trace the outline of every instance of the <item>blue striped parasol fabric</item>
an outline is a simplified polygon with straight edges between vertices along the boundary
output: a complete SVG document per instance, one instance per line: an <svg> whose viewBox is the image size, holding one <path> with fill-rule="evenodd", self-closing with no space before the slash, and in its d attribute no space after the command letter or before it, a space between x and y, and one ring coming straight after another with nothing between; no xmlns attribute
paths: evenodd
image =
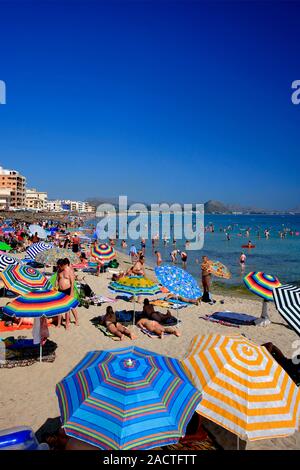
<svg viewBox="0 0 300 470"><path fill-rule="evenodd" d="M130 347L107 351L93 351L87 354L79 364L57 385L56 390L64 429L68 435L89 443L102 449L149 449L178 442L179 438L185 434L186 427L201 399L201 395L192 384L179 361L136 347Z"/></svg>

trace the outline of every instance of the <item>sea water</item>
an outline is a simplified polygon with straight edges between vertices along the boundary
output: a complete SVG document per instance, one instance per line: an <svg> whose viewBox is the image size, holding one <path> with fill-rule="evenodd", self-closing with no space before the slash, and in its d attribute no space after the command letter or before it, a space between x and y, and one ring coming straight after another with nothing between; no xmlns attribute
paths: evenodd
<svg viewBox="0 0 300 470"><path fill-rule="evenodd" d="M200 278L200 264L196 263L197 259L201 264L201 257L206 254L210 259L219 261L227 266L232 275L231 279L223 282L233 285L240 285L244 275L251 271L260 271L277 276L282 283L289 282L300 283L300 235L295 234L300 232L300 215L221 215L205 214L205 227L214 226L214 232L206 231L204 235L204 247L200 250L187 250L185 246L185 240L176 239L176 245L173 245L174 221L171 215L171 235L168 243L165 247L163 240L163 234L160 234L160 240L156 241L153 251L150 236L150 223L148 228L150 237L146 240L146 263L155 267L155 250L160 251L164 262L170 263L170 252L176 249L186 251L188 255L187 270L198 279ZM246 261L245 272L241 271L239 260L241 252L246 254ZM287 232L285 239L281 239L279 235L285 229L293 231L294 235ZM247 244L249 240L256 247L252 249L242 248L241 245ZM128 248L121 250L125 253L128 253L131 242L130 237L127 241ZM269 240L264 235L264 229L270 230ZM139 240L133 240L137 249L141 247ZM122 234L121 233L120 238L115 244L119 250ZM96 225L99 219L95 219L87 223ZM180 255L176 265L181 266ZM246 236L246 231L250 227L249 237ZM228 232L231 240L227 240L226 233ZM134 217L128 216L129 223Z"/></svg>

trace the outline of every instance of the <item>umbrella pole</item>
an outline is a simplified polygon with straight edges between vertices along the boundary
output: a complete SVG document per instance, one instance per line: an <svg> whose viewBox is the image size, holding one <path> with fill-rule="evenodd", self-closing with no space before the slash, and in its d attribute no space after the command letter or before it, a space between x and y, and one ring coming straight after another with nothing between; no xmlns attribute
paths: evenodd
<svg viewBox="0 0 300 470"><path fill-rule="evenodd" d="M136 301L135 296L134 294L134 305L133 320L133 326L135 326L135 305Z"/></svg>
<svg viewBox="0 0 300 470"><path fill-rule="evenodd" d="M179 328L179 315L178 310L179 312L178 303L178 297L179 297L177 293L176 297L177 301L177 310L176 308L177 312L177 325Z"/></svg>
<svg viewBox="0 0 300 470"><path fill-rule="evenodd" d="M40 364L42 361L42 344L40 341Z"/></svg>

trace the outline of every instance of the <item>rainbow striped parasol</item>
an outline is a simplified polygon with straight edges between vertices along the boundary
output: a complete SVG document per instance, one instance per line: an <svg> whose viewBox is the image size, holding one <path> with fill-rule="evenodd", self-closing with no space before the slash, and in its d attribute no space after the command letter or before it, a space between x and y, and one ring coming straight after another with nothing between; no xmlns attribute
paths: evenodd
<svg viewBox="0 0 300 470"><path fill-rule="evenodd" d="M19 294L25 294L32 291L41 290L48 290L52 288L51 284L45 276L38 270L28 266L18 264L16 265L12 265L7 267L0 275L7 289Z"/></svg>
<svg viewBox="0 0 300 470"><path fill-rule="evenodd" d="M115 250L110 245L103 243L105 244L96 244L96 243L91 246L91 256L98 258L103 261L108 262L115 258L116 254L115 255Z"/></svg>
<svg viewBox="0 0 300 470"><path fill-rule="evenodd" d="M56 390L63 425L67 435L89 443L104 450L149 449L178 442L179 438L185 434L186 427L201 399L201 395L191 383L178 360L160 355L137 347L130 347L107 351L90 351L77 366L57 385Z"/></svg>
<svg viewBox="0 0 300 470"><path fill-rule="evenodd" d="M3 308L4 313L10 316L14 316L18 318L33 317L53 317L67 312L78 305L78 301L74 298L63 293L53 290L41 291L31 292L27 295L21 296L11 302Z"/></svg>
<svg viewBox="0 0 300 470"><path fill-rule="evenodd" d="M247 288L252 292L266 300L273 301L273 289L281 286L281 284L277 277L261 272L251 272L245 276L243 280Z"/></svg>

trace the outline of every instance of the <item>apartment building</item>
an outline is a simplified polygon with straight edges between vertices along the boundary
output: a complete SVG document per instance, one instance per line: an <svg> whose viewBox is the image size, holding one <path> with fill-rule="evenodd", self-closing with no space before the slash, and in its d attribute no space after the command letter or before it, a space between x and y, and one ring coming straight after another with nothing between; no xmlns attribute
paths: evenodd
<svg viewBox="0 0 300 470"><path fill-rule="evenodd" d="M42 211L47 209L47 201L48 197L47 192L42 192L38 191L34 188L32 189L26 189L26 208L34 210L40 210Z"/></svg>
<svg viewBox="0 0 300 470"><path fill-rule="evenodd" d="M5 169L0 166L0 189L10 190L10 206L14 208L25 208L26 204L26 178L19 173L18 171Z"/></svg>

